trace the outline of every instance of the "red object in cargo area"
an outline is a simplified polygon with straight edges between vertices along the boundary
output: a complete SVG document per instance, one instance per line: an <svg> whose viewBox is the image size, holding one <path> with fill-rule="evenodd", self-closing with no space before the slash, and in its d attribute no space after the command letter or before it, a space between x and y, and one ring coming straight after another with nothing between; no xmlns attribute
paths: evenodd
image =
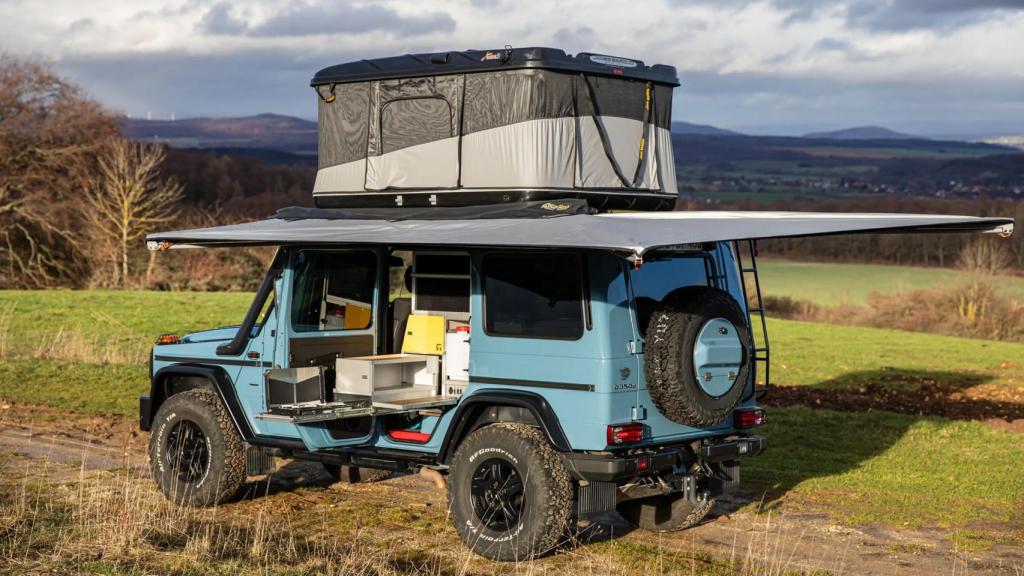
<svg viewBox="0 0 1024 576"><path fill-rule="evenodd" d="M643 439L645 430L643 424L635 422L634 423L615 425L609 425L607 428L607 445L619 445L639 442Z"/></svg>
<svg viewBox="0 0 1024 576"><path fill-rule="evenodd" d="M766 412L762 409L744 409L735 411L734 425L738 428L749 428L763 425L766 421Z"/></svg>
<svg viewBox="0 0 1024 576"><path fill-rule="evenodd" d="M424 443L428 441L431 435L421 432L410 430L389 430L387 433L389 437L395 440L406 442Z"/></svg>

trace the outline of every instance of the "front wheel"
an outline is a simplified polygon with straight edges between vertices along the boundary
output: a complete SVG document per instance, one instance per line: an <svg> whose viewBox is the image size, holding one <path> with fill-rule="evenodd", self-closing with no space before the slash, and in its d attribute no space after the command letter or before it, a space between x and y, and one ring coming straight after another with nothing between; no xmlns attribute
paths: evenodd
<svg viewBox="0 0 1024 576"><path fill-rule="evenodd" d="M464 543L476 553L493 560L508 561L533 559L552 550L566 532L571 516L573 495L572 484L567 470L540 430L534 427L516 423L501 423L482 428L469 435L461 444L452 458L448 484L449 505L455 526Z"/></svg>
<svg viewBox="0 0 1024 576"><path fill-rule="evenodd" d="M215 392L207 389L194 389L169 397L157 411L149 446L150 460L153 475L162 493L175 504L202 507L216 505L231 499L246 479L244 443L234 427L226 410Z"/></svg>
<svg viewBox="0 0 1024 576"><path fill-rule="evenodd" d="M681 530L695 526L706 517L715 504L715 499L709 496L703 503L695 505L689 501L685 494L681 493L650 497L622 502L616 507L622 517L632 524L642 529L654 532L669 532Z"/></svg>

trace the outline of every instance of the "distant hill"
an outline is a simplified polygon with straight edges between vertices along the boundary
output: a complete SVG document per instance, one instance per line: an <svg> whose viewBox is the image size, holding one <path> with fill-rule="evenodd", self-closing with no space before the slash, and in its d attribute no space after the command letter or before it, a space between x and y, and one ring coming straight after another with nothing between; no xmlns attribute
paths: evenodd
<svg viewBox="0 0 1024 576"><path fill-rule="evenodd" d="M821 139L854 140L922 140L927 138L897 132L884 127L874 126L862 126L832 131L808 133L803 136L804 138Z"/></svg>
<svg viewBox="0 0 1024 576"><path fill-rule="evenodd" d="M316 152L317 138L317 127L315 122L289 116L273 114L262 114L254 116L227 118L189 118L177 120L152 120L125 118L122 125L123 133L130 138L141 140L153 140L164 142L173 147L186 148L253 148L270 149L294 153L312 154Z"/></svg>
<svg viewBox="0 0 1024 576"><path fill-rule="evenodd" d="M740 133L724 129L709 125L689 123L681 122L672 122L671 127L671 132L675 134L694 135L727 136L735 136L740 135Z"/></svg>

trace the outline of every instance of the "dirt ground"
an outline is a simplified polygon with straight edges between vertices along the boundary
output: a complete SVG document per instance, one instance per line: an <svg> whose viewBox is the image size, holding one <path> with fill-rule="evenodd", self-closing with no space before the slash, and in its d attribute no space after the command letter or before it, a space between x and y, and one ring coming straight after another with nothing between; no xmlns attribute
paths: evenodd
<svg viewBox="0 0 1024 576"><path fill-rule="evenodd" d="M865 412L880 410L905 414L938 416L951 419L980 421L994 427L1024 433L1024 388L1003 386L995 382L967 387L897 374L892 376L886 376L857 388L830 388L825 395L820 388L801 386L773 386L762 404L769 406L799 405L850 412Z"/></svg>
<svg viewBox="0 0 1024 576"><path fill-rule="evenodd" d="M757 514L740 509L749 501L741 496L720 502L710 519L694 529L667 535L654 535L633 529L614 514L582 519L579 539L592 542L619 538L658 546L663 549L699 550L715 558L734 560L753 558L771 567L770 573L808 573L894 575L927 574L1024 574L1024 550L998 545L982 552L955 551L945 529L897 529L886 525L844 526L830 522L826 514L789 512ZM145 472L147 434L139 432L135 420L127 418L86 417L44 407L0 403L0 450L46 461L52 466L97 469L115 469L130 467ZM374 497L388 507L421 509L442 519L446 516L446 497L429 479L414 475L397 476L372 485L331 485L319 465L299 462L279 462L279 469L260 485L259 496L244 499L232 505L244 513L244 506L266 507L268 503L288 507L308 505L295 499L340 499ZM789 403L798 403L799 394L782 397Z"/></svg>

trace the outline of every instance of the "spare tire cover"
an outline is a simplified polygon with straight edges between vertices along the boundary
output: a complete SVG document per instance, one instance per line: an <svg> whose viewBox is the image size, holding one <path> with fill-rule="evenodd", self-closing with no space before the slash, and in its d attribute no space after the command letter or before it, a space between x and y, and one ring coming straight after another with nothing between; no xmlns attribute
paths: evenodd
<svg viewBox="0 0 1024 576"><path fill-rule="evenodd" d="M655 307L645 334L644 369L647 389L657 409L667 418L677 423L695 427L704 427L719 424L728 418L741 398L750 375L750 333L745 317L738 303L725 291L708 287L689 287L672 292Z"/></svg>

